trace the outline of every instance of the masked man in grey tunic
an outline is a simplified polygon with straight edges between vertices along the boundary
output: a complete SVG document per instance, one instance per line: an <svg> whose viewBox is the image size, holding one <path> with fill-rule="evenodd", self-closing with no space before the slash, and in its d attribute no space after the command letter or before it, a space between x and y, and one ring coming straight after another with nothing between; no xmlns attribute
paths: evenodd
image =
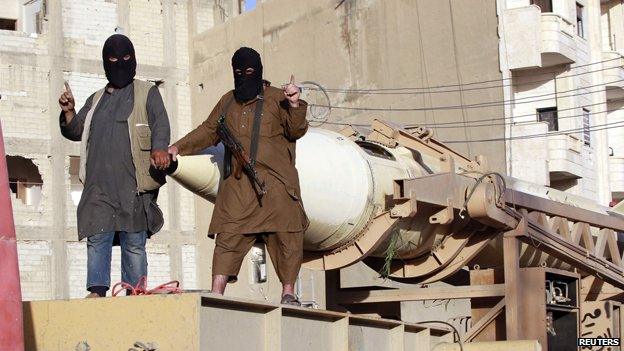
<svg viewBox="0 0 624 351"><path fill-rule="evenodd" d="M107 38L103 48L103 63L108 83L105 87L90 96L77 114L74 108L74 98L68 84L59 101L62 111L60 115L60 127L63 137L73 141L81 141L80 179L85 186L77 210L78 236L80 240L87 238L87 289L90 293L86 297L103 297L110 287L111 258L112 246L118 243L121 247L121 265L122 281L135 286L142 276L147 276L146 239L160 230L163 224L162 213L156 203L158 189L164 182L164 175L156 170L165 168L170 164L167 150L170 140L170 128L167 114L158 88L151 83L134 79L137 64L133 45L127 37L117 34Z"/></svg>

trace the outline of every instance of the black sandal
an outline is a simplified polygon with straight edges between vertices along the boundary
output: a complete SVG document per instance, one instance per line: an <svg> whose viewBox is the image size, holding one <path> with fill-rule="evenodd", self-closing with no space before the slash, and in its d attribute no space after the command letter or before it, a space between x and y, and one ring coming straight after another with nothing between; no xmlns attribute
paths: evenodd
<svg viewBox="0 0 624 351"><path fill-rule="evenodd" d="M281 300L281 304L296 306L300 307L301 305L301 303L299 299L295 296L290 294L287 294L283 296Z"/></svg>

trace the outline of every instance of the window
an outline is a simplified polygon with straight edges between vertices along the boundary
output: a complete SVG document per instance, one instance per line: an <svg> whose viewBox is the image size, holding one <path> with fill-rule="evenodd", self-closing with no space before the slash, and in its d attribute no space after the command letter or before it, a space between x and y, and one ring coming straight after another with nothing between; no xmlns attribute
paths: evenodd
<svg viewBox="0 0 624 351"><path fill-rule="evenodd" d="M585 145L590 146L591 139L590 128L590 111L587 109L583 108L583 140Z"/></svg>
<svg viewBox="0 0 624 351"><path fill-rule="evenodd" d="M16 29L16 22L18 22L14 19L12 19L0 18L0 30L8 30L15 31Z"/></svg>
<svg viewBox="0 0 624 351"><path fill-rule="evenodd" d="M582 37L583 39L585 36L583 22L583 6L578 3L576 3L576 16L577 32L578 36Z"/></svg>
<svg viewBox="0 0 624 351"><path fill-rule="evenodd" d="M37 167L32 160L19 156L12 156L8 155L6 157L9 180L9 185L12 193L12 197L27 205L38 205L41 200L42 194L42 189L43 181Z"/></svg>
<svg viewBox="0 0 624 351"><path fill-rule="evenodd" d="M42 27L44 19L45 12L45 7L42 0L30 0L28 1L24 1L22 10L23 16L23 22L21 26L23 31L30 34L35 33L42 33Z"/></svg>
<svg viewBox="0 0 624 351"><path fill-rule="evenodd" d="M531 4L539 6L541 10L541 12L551 12L553 11L552 0L531 0Z"/></svg>
<svg viewBox="0 0 624 351"><path fill-rule="evenodd" d="M4 3L0 0L0 6L4 5L0 14L0 30L20 31L29 34L41 33L45 14L45 5L43 0L11 0Z"/></svg>
<svg viewBox="0 0 624 351"><path fill-rule="evenodd" d="M80 160L80 156L70 156L69 161L70 189L70 193L71 199L74 205L77 206L80 200L83 190L83 186L79 179Z"/></svg>
<svg viewBox="0 0 624 351"><path fill-rule="evenodd" d="M548 123L548 131L558 131L558 120L557 107L551 107L545 108L537 109L538 121Z"/></svg>

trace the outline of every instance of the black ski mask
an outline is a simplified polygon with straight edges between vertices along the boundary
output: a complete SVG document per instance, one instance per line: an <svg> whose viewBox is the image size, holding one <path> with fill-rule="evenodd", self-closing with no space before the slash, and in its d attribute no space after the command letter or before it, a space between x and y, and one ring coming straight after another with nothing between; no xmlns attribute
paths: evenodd
<svg viewBox="0 0 624 351"><path fill-rule="evenodd" d="M110 84L117 88L123 88L132 82L136 73L136 61L134 48L130 39L123 35L119 34L116 34L109 37L104 44L102 52L104 70L107 78ZM113 62L109 58L113 57L117 60ZM128 60L123 59L127 56L130 56Z"/></svg>
<svg viewBox="0 0 624 351"><path fill-rule="evenodd" d="M238 102L243 102L248 101L253 99L261 93L263 85L262 74L262 65L260 55L253 49L246 47L242 47L234 53L232 60L232 65L234 76L234 96ZM253 68L254 72L251 74L246 74L247 68ZM241 70L241 75L237 74L235 70Z"/></svg>

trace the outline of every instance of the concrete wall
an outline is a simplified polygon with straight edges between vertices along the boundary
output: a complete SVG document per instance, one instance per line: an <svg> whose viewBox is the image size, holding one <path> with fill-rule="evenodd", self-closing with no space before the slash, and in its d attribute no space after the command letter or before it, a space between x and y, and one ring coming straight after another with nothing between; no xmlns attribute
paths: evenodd
<svg viewBox="0 0 624 351"><path fill-rule="evenodd" d="M18 1L14 0L3 0L1 1L0 2L0 18L11 19L18 19L19 17L19 10Z"/></svg>
<svg viewBox="0 0 624 351"><path fill-rule="evenodd" d="M292 72L299 81L311 80L329 88L356 89L437 86L500 79L496 30L497 24L495 2L485 0L476 2L459 0L448 2L414 1L347 1L335 9L336 1L293 2L274 0L260 5L255 10L237 17L196 37L192 52L192 74L194 123L198 123L205 117L222 94L232 88L230 61L232 53L242 45L255 47L263 56L266 78L278 85L287 81ZM503 100L501 88L472 91L406 95L368 95L335 93L330 96L333 105L346 107L407 108L427 109L462 104L469 104ZM340 122L367 123L373 118L384 118L403 123L430 125L453 121L470 123L471 120L502 116L503 110L501 106L484 108L401 112L358 112L333 108L329 121ZM467 140L501 136L503 128L489 127L479 128L438 128L436 132L441 140ZM486 154L495 169L504 170L504 152L502 143L457 143L457 148L470 155Z"/></svg>
<svg viewBox="0 0 624 351"><path fill-rule="evenodd" d="M138 78L165 81L160 87L170 118L174 140L191 129L190 92L188 81L188 7L186 2L135 0L108 1L104 0L64 0L47 2L47 12L42 34L34 35L17 31L0 31L0 109L7 154L27 157L37 166L43 181L41 203L29 206L14 198L13 204L17 233L23 296L24 300L77 297L85 296L86 264L86 243L77 241L76 227L76 207L69 192L77 187L71 181L69 156L78 156L78 145L63 139L58 130L58 99L65 79L72 87L79 107L88 96L106 83L101 61L101 50L104 40L116 31L127 34L134 41L139 65L137 71ZM199 288L196 261L196 240L193 196L174 184L168 184L162 189L159 203L166 217L166 224L161 233L148 243L149 286L175 279L180 280L184 288ZM112 282L120 281L119 251L114 249ZM0 8L7 8L5 1L0 3Z"/></svg>
<svg viewBox="0 0 624 351"><path fill-rule="evenodd" d="M624 3L616 0L601 3L602 16L601 14L602 36L602 51L607 52L608 58L615 57L615 52L624 55ZM613 200L621 200L624 196L624 131L620 128L615 128L608 131L608 145L612 154L609 165L610 183ZM624 121L624 104L620 101L611 101L607 104L609 112L606 119L608 123L615 123ZM616 81L623 76L622 71L624 69L620 68L616 70L605 71L605 80L609 82ZM615 96L615 100L622 100L618 98L623 94L621 88L619 92L611 91Z"/></svg>
<svg viewBox="0 0 624 351"><path fill-rule="evenodd" d="M613 150L613 156L618 157L624 157L624 139L622 134L622 130L618 128L619 129L613 129L608 131L609 137L609 145ZM608 104L608 110L610 111L607 116L608 122L611 123L619 123L624 122L624 102L620 101L618 102L612 102Z"/></svg>
<svg viewBox="0 0 624 351"><path fill-rule="evenodd" d="M602 15L601 17L603 30L602 34L603 50L608 51L617 50L624 53L624 26L621 25L624 23L624 5L621 1L613 0L601 3Z"/></svg>
<svg viewBox="0 0 624 351"><path fill-rule="evenodd" d="M609 169L611 185L611 190L613 194L613 200L619 200L624 199L624 140L622 130L621 128L608 130L610 151L612 151L612 156L609 157L610 160ZM613 102L608 104L609 110L612 111L607 116L608 123L615 123L624 122L624 102Z"/></svg>

